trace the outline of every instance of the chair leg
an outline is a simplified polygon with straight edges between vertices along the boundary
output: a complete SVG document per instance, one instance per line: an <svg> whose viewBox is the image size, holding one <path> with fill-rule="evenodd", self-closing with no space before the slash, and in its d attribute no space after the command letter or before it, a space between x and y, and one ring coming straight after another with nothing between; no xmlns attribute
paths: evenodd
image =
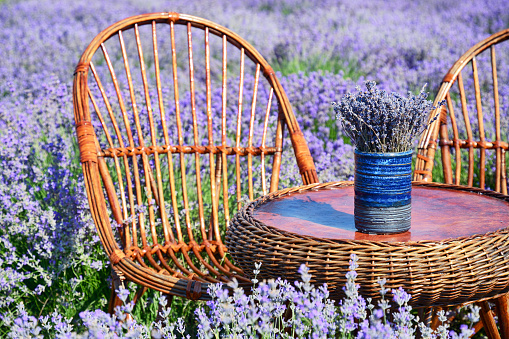
<svg viewBox="0 0 509 339"><path fill-rule="evenodd" d="M139 286L135 295L132 301L134 305L135 305L142 296L148 289L148 288L143 286Z"/></svg>
<svg viewBox="0 0 509 339"><path fill-rule="evenodd" d="M483 324L482 321L478 321L473 327L474 331L474 334L471 336L469 337L471 338L483 328Z"/></svg>
<svg viewBox="0 0 509 339"><path fill-rule="evenodd" d="M164 319L161 314L162 314L162 306L163 305L159 304L157 314L155 321L156 323L160 322L163 326L164 322ZM165 296L167 301L167 307L171 307L174 296L169 294L164 294L161 296Z"/></svg>
<svg viewBox="0 0 509 339"><path fill-rule="evenodd" d="M116 292L115 291L116 287L115 289L114 283L112 283L111 292L108 308L108 313L113 314L116 307L119 306L123 305L123 304L122 300L118 297Z"/></svg>
<svg viewBox="0 0 509 339"><path fill-rule="evenodd" d="M113 315L117 306L122 306L124 303L118 296L116 292L120 286L127 288L127 282L123 276L119 276L116 272L112 270L112 283L111 294L109 303L108 308L108 312ZM131 303L135 304L147 290L147 288L143 286L140 286L137 291ZM127 313L127 319L132 320L132 315Z"/></svg>
<svg viewBox="0 0 509 339"><path fill-rule="evenodd" d="M417 314L419 318L419 322L421 322L428 327L433 323L434 317L433 318L434 312L433 313L434 308L432 307L422 307L417 309L416 309L418 314ZM416 332L415 337L417 339L421 339L422 335L420 330L419 328Z"/></svg>
<svg viewBox="0 0 509 339"><path fill-rule="evenodd" d="M477 304L481 307L480 314L481 320L483 324L486 334L489 339L501 339L501 337L498 331L494 317L493 313L490 309L487 301L484 301Z"/></svg>
<svg viewBox="0 0 509 339"><path fill-rule="evenodd" d="M496 312L498 316L498 322L500 330L500 336L503 338L509 338L509 298L508 294L507 294L495 300L496 308Z"/></svg>
<svg viewBox="0 0 509 339"><path fill-rule="evenodd" d="M438 312L444 309L441 308L443 307L436 306L438 307L433 307L433 311L431 314L431 320L429 324L430 328L434 330L436 330L441 323L441 322L439 319ZM450 322L450 318L448 321ZM447 311L446 312L447 314Z"/></svg>
<svg viewBox="0 0 509 339"><path fill-rule="evenodd" d="M125 284L124 288L127 288L127 282L125 282L125 277L121 276L121 273L120 275L113 269L111 269L111 290L110 301L108 305L108 313L111 314L115 313L115 308L118 306L122 306L123 304L122 300L117 296L117 292L115 292L120 286Z"/></svg>
<svg viewBox="0 0 509 339"><path fill-rule="evenodd" d="M427 326L430 326L431 323L433 318L433 308L431 307L423 307L418 309L418 314L420 321L421 322Z"/></svg>
<svg viewBox="0 0 509 339"><path fill-rule="evenodd" d="M293 311L290 306L291 303L290 300L285 301L286 309L283 315L283 318L285 322L287 322L291 319L293 315ZM285 327L284 329L284 333L288 335L291 335L291 327Z"/></svg>

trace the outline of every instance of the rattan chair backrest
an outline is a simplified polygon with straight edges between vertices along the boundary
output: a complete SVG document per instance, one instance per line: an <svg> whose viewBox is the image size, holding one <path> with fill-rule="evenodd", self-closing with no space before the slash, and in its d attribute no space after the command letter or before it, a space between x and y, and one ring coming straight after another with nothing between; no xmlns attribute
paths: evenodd
<svg viewBox="0 0 509 339"><path fill-rule="evenodd" d="M188 15L169 12L140 15L123 20L107 28L95 37L83 54L76 68L74 80L74 109L81 159L91 210L104 247L113 265L128 279L170 294L198 298L181 279L208 282L226 281L242 272L228 260L222 238L230 219L246 197L250 199L277 190L284 148L292 148L304 184L318 182L313 161L286 95L271 67L251 45L231 31L210 21ZM292 146L283 143L285 133L289 134Z"/></svg>
<svg viewBox="0 0 509 339"><path fill-rule="evenodd" d="M508 106L505 97L499 93L509 93L509 74L500 71L500 65L509 65L509 44L503 42L509 39L509 28L491 36L472 47L452 66L445 76L435 99L435 105L445 99L445 105L431 113L430 119L440 112L439 117L422 137L419 143L417 159L414 175L415 180L431 181L434 164L436 148L440 147L441 151L440 155L444 182L486 188L507 194L507 160L506 153L508 149L509 117L501 108Z"/></svg>

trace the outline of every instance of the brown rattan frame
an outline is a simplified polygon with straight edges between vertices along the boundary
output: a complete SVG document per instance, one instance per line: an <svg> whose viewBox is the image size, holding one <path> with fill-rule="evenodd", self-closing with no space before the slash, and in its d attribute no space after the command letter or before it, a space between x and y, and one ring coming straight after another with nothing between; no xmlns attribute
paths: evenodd
<svg viewBox="0 0 509 339"><path fill-rule="evenodd" d="M115 23L97 35L83 53L75 71L73 95L76 130L90 209L101 241L115 271L121 276L142 286L141 291L151 288L170 295L203 300L210 299L206 291L209 283L228 281L234 276L241 281L250 281L242 277L243 272L226 258L227 250L222 240L220 225L227 226L229 221L227 174L227 157L236 157L235 176L239 188L247 179L249 188L249 198L253 200L253 157L261 157L262 192L266 194L264 160L270 156L273 158L269 192L277 191L282 157L284 131L288 132L303 182L307 184L318 182L315 167L307 145L285 93L273 70L265 60L250 44L233 32L210 21L189 15L169 12L162 12L134 16ZM221 37L223 46L222 75L224 92L226 88L227 64L226 46L232 46L241 52L241 80L243 76L245 60L251 60L256 66L254 93L255 99L260 72L268 82L270 89L265 121L271 112L271 99L279 105L276 114L277 125L274 135L269 137L265 122L261 145L255 147L252 136L256 99L251 104L251 121L247 146L240 146L240 126L236 132L237 143L231 146L225 143L226 107L226 94L222 97L222 140L212 141L212 129L209 34ZM203 30L205 39L205 47L208 145L200 145L195 134L194 144L185 145L181 137L182 129L179 107L179 93L174 32L179 25L187 26L190 80L193 85L195 80L192 69L193 55L191 31ZM158 145L155 135L145 64L138 26L152 25L154 63L157 86L157 99L162 111L164 97L161 93L159 50L155 38L158 25L169 25L171 32L171 53L175 112L179 137L178 144L170 144L167 137L168 129L161 114L166 143ZM104 43L115 36L119 39L128 80L126 85L132 93L131 71L125 55L124 38L126 30L133 30L143 82L141 92L145 94L150 125L150 143L142 137L134 141L133 132L142 133L139 124L140 110L133 103L131 110L135 124L129 126L126 106L120 98L122 94ZM201 156L208 160L207 175L212 202L207 211L200 196L206 180L198 174L194 188L198 191L199 230L193 230L188 208L190 202L186 192L190 183L186 182L184 158L185 154L194 154L197 165ZM102 51L110 72L111 80L120 103L120 113L114 111L109 104L107 91L98 78L92 59L96 51ZM120 120L112 123L116 134L109 134L97 105L89 87L89 82L95 79L109 114L119 114ZM168 222L169 213L164 208L165 190L170 190L174 219L179 220L177 185L182 185L184 223ZM140 212L137 220L126 222L126 217L133 215L133 206L147 197L154 197L153 202L148 201L148 213ZM169 182L163 182L161 173L163 157L168 160ZM109 143L109 148L101 148L97 134L101 127ZM241 173L240 160L243 156L247 158L247 176ZM219 214L219 200L223 193L224 219ZM238 105L238 122L242 111L242 96L240 95ZM123 119L127 135L121 135L119 127ZM161 226L154 222L158 216L154 204L159 208ZM116 234L110 218L120 225ZM240 188L236 189L237 203L240 207ZM174 154L179 156L180 162L172 163ZM195 129L197 124L193 106L193 123ZM123 179L133 184L122 186ZM115 135L120 146L114 146ZM191 94L194 100L194 87L190 88ZM178 178L176 172L183 169ZM164 234L161 240L156 234ZM119 188L122 196L117 198ZM144 221L150 229L145 230ZM242 94L242 80L239 89Z"/></svg>
<svg viewBox="0 0 509 339"><path fill-rule="evenodd" d="M508 140L502 141L500 121L500 114L498 92L498 81L496 65L496 53L495 46L500 43L509 39L509 29L505 29L480 42L471 48L457 60L444 77L434 102L435 106L441 101L446 100L446 105L430 113L430 119L440 113L439 119L435 120L421 138L418 147L418 152L414 174L414 180L432 181L432 173L436 148L440 147L442 159L444 182L452 184L465 184L469 186L473 186L474 169L475 165L474 156L474 149L480 149L479 170L479 187L485 188L486 165L485 160L487 151L492 151L496 153L495 182L495 191L507 194L507 170L505 153L509 148ZM496 139L492 141L486 140L485 133L482 108L482 99L476 56L489 49L491 60L495 117ZM475 140L470 125L470 119L467 112L464 83L462 72L466 66L472 67L479 132L479 140ZM454 105L450 95L450 90L456 82L459 88L462 114L457 118L454 109ZM468 135L466 140L459 139L457 119L464 119ZM461 163L460 149L468 149L468 163ZM466 183L460 181L462 168L467 167L468 174ZM454 174L451 156L451 148L455 149L455 160L456 164ZM453 135L452 140L450 136L451 130Z"/></svg>
<svg viewBox="0 0 509 339"><path fill-rule="evenodd" d="M486 181L486 152L495 151L495 187L490 188L507 195L507 176L506 153L509 148L508 140L503 140L501 132L496 51L496 45L509 39L509 29L505 29L493 35L473 46L455 62L444 77L434 102L435 106L441 101L446 100L446 105L430 113L430 119L440 113L439 118L431 123L430 127L420 139L413 180L431 181L437 147L440 147L444 182L457 185L462 184L470 187L474 185L474 170L477 165L479 169L478 178L480 187L485 189ZM484 118L482 106L482 97L477 60L477 55L489 51L491 59L491 74L493 89L495 120L495 140L491 141L487 140L484 125ZM481 318L486 332L489 338L509 338L509 297L505 295L494 300L499 320L500 333L496 326L492 311L486 301L481 303ZM468 115L463 73L462 72L467 66L471 67L473 80L477 118L477 125L479 129L479 140L474 140L470 119ZM458 86L461 111L461 117L457 118L450 92L455 82ZM467 140L460 139L458 131L458 119L463 119L467 133ZM461 155L461 149L468 149L468 162L462 164ZM467 171L467 182L461 182L461 174L465 167ZM476 163L474 149L479 149L480 157ZM454 171L451 153L451 147L454 151Z"/></svg>

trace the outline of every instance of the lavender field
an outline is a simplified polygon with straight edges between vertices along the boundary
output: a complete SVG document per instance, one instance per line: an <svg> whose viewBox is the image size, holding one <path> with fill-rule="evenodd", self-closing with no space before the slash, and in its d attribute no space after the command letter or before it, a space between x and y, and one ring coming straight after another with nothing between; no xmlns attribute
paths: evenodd
<svg viewBox="0 0 509 339"><path fill-rule="evenodd" d="M331 103L367 80L375 80L380 88L405 94L409 91L417 94L426 82L431 100L448 69L458 57L475 43L509 26L509 13L505 0L468 0L461 2L446 0L410 1L355 0L351 1L322 0L312 1L287 0L149 1L98 1L0 0L0 198L2 205L0 216L0 337L70 337L96 325L94 316L105 310L110 292L110 266L99 241L88 207L75 134L72 104L72 78L75 66L87 45L102 29L119 20L135 14L160 11L174 11L206 18L229 28L250 42L269 62L279 75L310 148L321 182L351 179L353 172L353 150L335 119ZM141 323L149 323L155 319L159 295L150 291L132 312ZM174 300L169 320L184 316L191 334L196 326L192 324L197 303ZM301 181L293 162L288 158L283 165L281 186L299 185ZM501 112L509 112L509 81L500 84ZM499 64L500 79L509 79L509 62ZM502 118L502 129L509 130L509 115Z"/></svg>

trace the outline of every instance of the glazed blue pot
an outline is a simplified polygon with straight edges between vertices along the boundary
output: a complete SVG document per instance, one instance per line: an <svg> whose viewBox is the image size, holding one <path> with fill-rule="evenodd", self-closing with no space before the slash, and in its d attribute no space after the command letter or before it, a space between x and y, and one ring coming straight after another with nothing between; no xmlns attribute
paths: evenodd
<svg viewBox="0 0 509 339"><path fill-rule="evenodd" d="M356 229L360 232L378 234L387 234L404 232L410 230L411 216L411 178L412 172L411 167L413 151L394 153L370 153L360 152L355 150L355 197L354 212Z"/></svg>

